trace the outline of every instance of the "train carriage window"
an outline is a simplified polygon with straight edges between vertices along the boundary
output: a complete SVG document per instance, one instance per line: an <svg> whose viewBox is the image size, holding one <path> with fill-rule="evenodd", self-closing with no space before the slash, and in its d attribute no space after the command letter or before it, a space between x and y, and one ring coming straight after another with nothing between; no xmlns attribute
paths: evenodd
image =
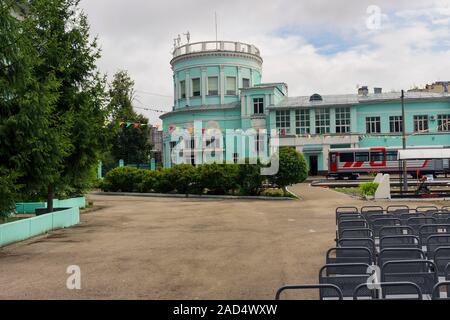
<svg viewBox="0 0 450 320"><path fill-rule="evenodd" d="M340 158L340 162L354 162L354 153L340 153L339 158Z"/></svg>
<svg viewBox="0 0 450 320"><path fill-rule="evenodd" d="M369 153L367 152L356 152L355 155L355 161L360 162L370 161L369 160Z"/></svg>
<svg viewBox="0 0 450 320"><path fill-rule="evenodd" d="M386 155L386 161L397 161L398 159L398 152L396 151L390 151L392 152L387 152Z"/></svg>
<svg viewBox="0 0 450 320"><path fill-rule="evenodd" d="M370 153L371 161L374 162L380 162L384 161L384 153L382 152L372 152Z"/></svg>

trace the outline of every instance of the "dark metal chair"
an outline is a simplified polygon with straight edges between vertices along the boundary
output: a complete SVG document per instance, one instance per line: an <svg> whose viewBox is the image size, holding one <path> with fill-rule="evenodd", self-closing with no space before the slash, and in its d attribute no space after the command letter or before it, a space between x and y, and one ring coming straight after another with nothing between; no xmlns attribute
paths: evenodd
<svg viewBox="0 0 450 320"><path fill-rule="evenodd" d="M326 258L326 264L332 264L353 263L364 263L370 265L374 263L374 257L372 253L368 248L364 247L339 247L335 248L332 248L327 251Z"/></svg>
<svg viewBox="0 0 450 320"><path fill-rule="evenodd" d="M346 229L339 233L339 239L346 238L372 238L373 240L373 232L371 229L367 228L357 228L353 229Z"/></svg>
<svg viewBox="0 0 450 320"><path fill-rule="evenodd" d="M391 205L393 206L388 206L386 210L389 213L397 213L395 214L407 213L411 210L410 209L408 206L404 205Z"/></svg>
<svg viewBox="0 0 450 320"><path fill-rule="evenodd" d="M378 264L380 268L387 262L391 261L418 260L426 260L426 257L422 250L417 248L389 248L387 249L383 249L380 253L378 259ZM414 266L407 266L403 265L402 268L407 267L404 271L411 272L415 271Z"/></svg>
<svg viewBox="0 0 450 320"><path fill-rule="evenodd" d="M422 244L422 245L426 245L426 242L429 236L437 234L450 234L450 224L433 224L429 225L424 225L419 228L419 237Z"/></svg>
<svg viewBox="0 0 450 320"><path fill-rule="evenodd" d="M380 250L386 249L389 248L419 248L420 250L420 242L418 237L417 236L409 235L402 235L398 236L386 236L380 239Z"/></svg>
<svg viewBox="0 0 450 320"><path fill-rule="evenodd" d="M321 300L325 296L333 296L337 298L339 299L337 300L343 300L343 296L342 292L338 286L331 284L315 284L311 285L290 285L284 286L278 289L276 293L275 300L281 300L281 295L284 291L293 290L302 290L319 289L319 296ZM325 291L327 292L322 292Z"/></svg>
<svg viewBox="0 0 450 320"><path fill-rule="evenodd" d="M432 300L450 300L450 281L444 281L444 282L437 283L433 289L432 296ZM441 297L441 293L445 293L446 295L446 297ZM443 288L445 288L445 290L440 290Z"/></svg>
<svg viewBox="0 0 450 320"><path fill-rule="evenodd" d="M432 235L428 237L426 241L427 255L429 259L434 259L434 257L436 250L440 247L449 247L450 245L450 234L438 234L436 235Z"/></svg>
<svg viewBox="0 0 450 320"><path fill-rule="evenodd" d="M342 238L338 240L338 247L344 247L342 248L353 247L363 247L369 249L369 250L374 258L376 255L376 249L374 240L371 238Z"/></svg>
<svg viewBox="0 0 450 320"><path fill-rule="evenodd" d="M437 220L435 218L431 217L412 217L407 220L406 225L410 226L414 231L416 235L419 235L419 231L420 227L425 226L423 225L437 224Z"/></svg>
<svg viewBox="0 0 450 320"><path fill-rule="evenodd" d="M375 284L378 288L369 289L368 284L362 284L357 287L354 292L353 297L354 300L362 300L359 292L363 291L362 299L367 300L368 293L370 290L372 299L381 300L423 300L422 292L420 288L417 284L410 282L384 282ZM388 296L388 292L393 288L395 288L396 294L392 296ZM381 288L381 294L379 293Z"/></svg>
<svg viewBox="0 0 450 320"><path fill-rule="evenodd" d="M444 246L442 247L438 247L434 252L434 264L435 262L437 268L438 276L440 276L447 277L446 268L450 263L450 246Z"/></svg>
<svg viewBox="0 0 450 320"><path fill-rule="evenodd" d="M380 230L384 227L391 226L401 226L402 223L400 219L396 218L388 217L390 218L381 218L373 220L371 224L371 227L375 237L379 237L380 235Z"/></svg>
<svg viewBox="0 0 450 320"><path fill-rule="evenodd" d="M435 264L431 261L427 260L403 260L401 261L389 261L384 264L381 269L381 282L412 282L419 286L423 294L432 294L434 286L438 281L438 277ZM407 272L401 267L410 268L415 265L415 272ZM403 294L405 293L399 293L394 287L386 294Z"/></svg>
<svg viewBox="0 0 450 320"><path fill-rule="evenodd" d="M363 206L361 209L361 214L364 214L369 212L374 213L380 213L380 214L384 213L384 208L380 206Z"/></svg>
<svg viewBox="0 0 450 320"><path fill-rule="evenodd" d="M406 235L414 235L414 232L412 228L408 226L387 226L380 229L379 236L381 238L387 236Z"/></svg>
<svg viewBox="0 0 450 320"><path fill-rule="evenodd" d="M368 264L360 263L348 263L344 264L330 264L322 267L319 272L319 284L333 284L340 288L344 297L353 297L353 292L357 286L363 283L367 283L368 279L371 275L370 271L370 267ZM326 298L336 298L336 293L332 293L325 290L321 292L321 299Z"/></svg>
<svg viewBox="0 0 450 320"><path fill-rule="evenodd" d="M431 216L437 220L436 224L437 223L448 223L448 221L450 218L450 212L439 212L434 214Z"/></svg>
<svg viewBox="0 0 450 320"><path fill-rule="evenodd" d="M421 212L425 213L431 211L437 211L439 210L438 207L434 206L420 206L416 208L416 209L417 212Z"/></svg>

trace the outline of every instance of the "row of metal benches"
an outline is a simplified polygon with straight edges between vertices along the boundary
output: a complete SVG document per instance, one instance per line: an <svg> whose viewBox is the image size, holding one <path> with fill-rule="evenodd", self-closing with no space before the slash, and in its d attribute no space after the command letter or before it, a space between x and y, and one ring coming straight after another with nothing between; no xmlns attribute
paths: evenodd
<svg viewBox="0 0 450 320"><path fill-rule="evenodd" d="M319 273L319 285L286 286L279 289L276 295L277 300L281 297L281 293L287 290L309 289L314 288L319 289L319 299L421 299L425 298L442 299L450 299L450 249L450 207L425 206L412 209L406 206L391 206L385 209L378 206L370 206L359 209L355 207L340 207L336 209L336 247L329 250L326 255L326 265L322 267Z"/></svg>

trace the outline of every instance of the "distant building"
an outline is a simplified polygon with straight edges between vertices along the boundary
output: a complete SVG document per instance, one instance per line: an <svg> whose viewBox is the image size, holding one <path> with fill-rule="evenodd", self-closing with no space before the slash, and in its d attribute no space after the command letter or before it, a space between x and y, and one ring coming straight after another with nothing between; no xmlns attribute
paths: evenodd
<svg viewBox="0 0 450 320"><path fill-rule="evenodd" d="M158 164L162 163L163 145L163 131L159 130L159 128L152 126L150 127L149 140L149 141L152 146L152 155L151 153L152 158L154 158L156 163Z"/></svg>
<svg viewBox="0 0 450 320"><path fill-rule="evenodd" d="M280 137L280 145L292 147L304 154L311 174L327 173L329 149L361 147L402 146L402 129L401 96L400 92L385 92L380 88L376 88L371 92L366 85L353 94L333 95L322 95L317 93L296 97L289 97L286 83L262 83L262 68L263 60L258 49L254 45L237 42L217 41L210 41L188 44L175 48L171 62L174 88L174 105L172 111L162 115L164 136L163 162L165 167L172 167L172 150L181 143L191 146L192 152L186 152L181 154L185 162L199 164L195 160L195 156L211 149L211 145L215 146L215 152L222 152L225 160L232 161L248 156L235 147L231 152L226 152L227 141L206 140L203 144L196 144L193 137L187 141L174 140L172 133L182 129L192 133L195 122L201 122L206 133L211 129L219 129L223 132L229 129L244 131L251 129L259 130L264 129L277 131ZM405 128L408 146L450 146L450 96L444 92L445 83L436 83L427 87L431 91L405 92ZM255 142L255 149L261 148L259 132ZM362 155L368 159L373 156Z"/></svg>
<svg viewBox="0 0 450 320"><path fill-rule="evenodd" d="M426 88L415 88L407 91L412 92L423 92L442 93L448 93L448 88L450 84L450 81L437 81L432 84L428 84L424 87Z"/></svg>

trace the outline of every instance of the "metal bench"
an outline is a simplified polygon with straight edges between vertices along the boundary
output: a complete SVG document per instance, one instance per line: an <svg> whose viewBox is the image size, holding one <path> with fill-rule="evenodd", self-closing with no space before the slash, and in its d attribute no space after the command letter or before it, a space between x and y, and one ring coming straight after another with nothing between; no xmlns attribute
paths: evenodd
<svg viewBox="0 0 450 320"><path fill-rule="evenodd" d="M410 282L382 282L375 285L379 288L368 289L367 284L362 284L357 287L354 292L353 297L354 300L367 300L368 291L370 291L371 300L422 300L423 298L422 292L420 288L417 284ZM388 293L393 290L391 288L395 288L396 293L393 295ZM361 296L361 290L365 294Z"/></svg>
<svg viewBox="0 0 450 320"><path fill-rule="evenodd" d="M333 296L337 298L339 300L343 300L343 295L341 290L336 285L330 284L314 284L312 285L290 285L284 286L278 289L276 293L275 300L281 300L281 295L284 291L293 290L302 290L319 289L319 296L321 300L325 296ZM326 289L326 292L322 292L325 291Z"/></svg>
<svg viewBox="0 0 450 320"><path fill-rule="evenodd" d="M389 248L416 248L420 249L421 248L419 239L417 236L409 235L401 235L397 236L386 236L380 239L380 250L386 249Z"/></svg>

